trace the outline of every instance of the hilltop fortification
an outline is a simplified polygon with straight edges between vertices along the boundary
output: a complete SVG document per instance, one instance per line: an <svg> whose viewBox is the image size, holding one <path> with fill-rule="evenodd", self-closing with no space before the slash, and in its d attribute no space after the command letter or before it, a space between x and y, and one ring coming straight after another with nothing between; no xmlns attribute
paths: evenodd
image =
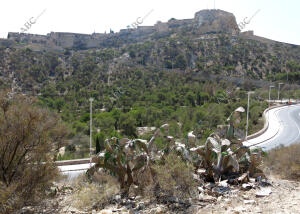
<svg viewBox="0 0 300 214"><path fill-rule="evenodd" d="M123 29L116 33L103 33L83 34L59 32L52 32L46 35L40 35L10 32L8 35L8 41L1 41L5 43L14 42L18 44L22 43L30 44L33 49L38 49L42 47L52 49L62 50L68 48L77 49L100 48L115 46L115 47L120 46L123 44L133 43L148 40L154 38L159 38L169 36L175 33L191 33L198 35L217 33L222 32L232 34L238 33L240 32L234 15L230 13L220 10L203 10L196 13L193 19L182 19L184 20L171 19L167 22L158 22L153 26L139 26L133 29Z"/></svg>

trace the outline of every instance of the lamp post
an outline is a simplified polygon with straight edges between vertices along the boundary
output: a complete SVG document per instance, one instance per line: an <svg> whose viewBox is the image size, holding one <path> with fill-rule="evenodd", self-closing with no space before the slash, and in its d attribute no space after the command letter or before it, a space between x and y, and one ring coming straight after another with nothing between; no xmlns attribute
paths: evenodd
<svg viewBox="0 0 300 214"><path fill-rule="evenodd" d="M90 166L91 168L92 156L92 102L95 100L92 98L89 99L90 103Z"/></svg>
<svg viewBox="0 0 300 214"><path fill-rule="evenodd" d="M289 74L288 70L286 70L287 76L287 83L289 87L288 90L288 97L289 101L288 101L290 104L290 91L289 78Z"/></svg>
<svg viewBox="0 0 300 214"><path fill-rule="evenodd" d="M270 108L271 94L271 88L275 88L273 87L275 86L271 85L269 87L269 103L268 107Z"/></svg>
<svg viewBox="0 0 300 214"><path fill-rule="evenodd" d="M247 141L248 131L248 127L249 113L249 109L250 99L250 95L254 93L255 92L248 92L248 101L247 110L247 114L246 129L246 134L245 138Z"/></svg>
<svg viewBox="0 0 300 214"><path fill-rule="evenodd" d="M280 100L280 86L284 84L282 83L278 83L278 100Z"/></svg>

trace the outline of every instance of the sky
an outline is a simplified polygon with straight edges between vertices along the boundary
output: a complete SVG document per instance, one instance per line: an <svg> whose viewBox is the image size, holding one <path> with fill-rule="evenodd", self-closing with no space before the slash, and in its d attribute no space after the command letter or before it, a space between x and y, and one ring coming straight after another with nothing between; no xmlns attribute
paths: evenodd
<svg viewBox="0 0 300 214"><path fill-rule="evenodd" d="M253 30L256 35L283 42L300 45L300 14L298 10L300 9L300 0L147 0L105 0L25 0L0 0L0 38L6 38L8 32L20 32L25 29L25 23L30 21L35 24L27 25L27 33L40 34L45 35L51 32L69 32L90 34L94 32L99 33L109 32L111 29L116 32L127 27L138 20L141 24L141 17L145 17L141 25L153 25L158 21L165 22L172 18L181 19L193 18L195 13L204 9L221 9L233 13L236 17L238 24L244 20L248 20L254 15L250 23L246 25L243 31L248 30Z"/></svg>

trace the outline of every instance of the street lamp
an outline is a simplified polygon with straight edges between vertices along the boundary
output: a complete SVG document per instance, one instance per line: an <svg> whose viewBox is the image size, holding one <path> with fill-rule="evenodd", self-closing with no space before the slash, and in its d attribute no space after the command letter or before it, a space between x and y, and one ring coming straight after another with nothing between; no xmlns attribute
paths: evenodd
<svg viewBox="0 0 300 214"><path fill-rule="evenodd" d="M278 100L280 100L280 85L283 85L285 83L278 83Z"/></svg>
<svg viewBox="0 0 300 214"><path fill-rule="evenodd" d="M269 87L269 106L268 107L270 108L271 94L271 88L275 88L273 87L275 86L271 85Z"/></svg>
<svg viewBox="0 0 300 214"><path fill-rule="evenodd" d="M254 92L248 92L248 100L247 111L247 115L246 130L246 134L245 138L247 141L248 131L248 125L249 115L249 111L250 97L251 94L254 94Z"/></svg>
<svg viewBox="0 0 300 214"><path fill-rule="evenodd" d="M89 99L90 103L90 166L91 168L92 156L92 102L95 100L92 98Z"/></svg>

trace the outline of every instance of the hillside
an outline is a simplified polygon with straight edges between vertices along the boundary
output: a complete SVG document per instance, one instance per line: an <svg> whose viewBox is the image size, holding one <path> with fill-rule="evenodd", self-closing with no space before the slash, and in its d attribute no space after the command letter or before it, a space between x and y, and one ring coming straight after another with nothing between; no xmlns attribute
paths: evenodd
<svg viewBox="0 0 300 214"><path fill-rule="evenodd" d="M159 22L154 26L139 26L135 29L125 29L117 33L87 35L71 33L57 33L53 32L45 36L19 33L8 33L8 40L1 40L1 60L0 65L1 79L8 84L14 78L21 91L39 93L45 84L51 80L57 83L71 78L76 80L76 73L80 73L80 69L76 64L86 61L85 76L93 76L93 80L97 79L108 84L116 78L112 77L120 70L124 73L133 69L146 69L173 70L189 72L199 72L205 74L212 74L251 79L283 79L282 75L288 72L299 72L300 47L295 45L281 43L255 36L252 32L240 32L233 14L219 10L204 10L196 13L194 19L177 20L172 18L166 23ZM87 83L92 85L92 80ZM298 80L297 76L292 80Z"/></svg>
<svg viewBox="0 0 300 214"><path fill-rule="evenodd" d="M51 33L45 36L37 35L10 33L8 39L1 40L0 57L0 88L11 88L14 93L20 93L38 97L40 104L60 113L64 121L68 123L76 137L79 133L88 134L89 106L88 97L95 97L94 107L95 111L95 129L99 129L107 136L123 135L136 137L135 128L142 126L159 126L165 122L179 122L183 124L184 135L190 130L199 127L199 137L205 139L218 124L223 124L233 109L240 105L246 107L246 91L266 88L268 81L289 81L288 84L300 82L300 47L295 45L280 43L256 36L251 32L240 32L233 14L219 10L204 10L196 13L194 19L177 20L172 18L166 23L159 22L154 26L140 26L135 29L125 29L117 33L85 35L70 33ZM257 102L267 98L267 94L262 90L253 97L255 101L250 108L256 111L250 114L250 133L257 130L263 125L259 118L266 104ZM87 141L79 136L76 142ZM245 116L241 127L245 127Z"/></svg>

